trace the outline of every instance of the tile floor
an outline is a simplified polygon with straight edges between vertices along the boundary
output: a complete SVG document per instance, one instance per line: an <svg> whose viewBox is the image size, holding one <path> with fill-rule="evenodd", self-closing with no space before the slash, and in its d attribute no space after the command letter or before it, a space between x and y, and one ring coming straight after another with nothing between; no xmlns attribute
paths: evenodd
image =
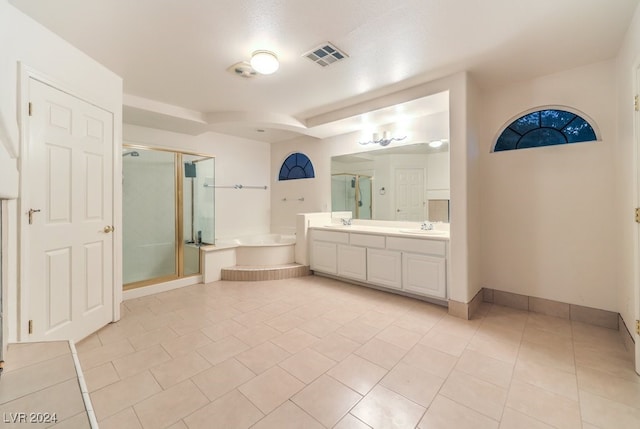
<svg viewBox="0 0 640 429"><path fill-rule="evenodd" d="M554 428L640 428L640 380L617 331L484 303L477 319L466 321L448 316L443 307L315 276L301 278L262 282L218 282L181 289L125 302L121 321L107 327L76 345L95 411L102 429L221 428L456 428Z"/></svg>

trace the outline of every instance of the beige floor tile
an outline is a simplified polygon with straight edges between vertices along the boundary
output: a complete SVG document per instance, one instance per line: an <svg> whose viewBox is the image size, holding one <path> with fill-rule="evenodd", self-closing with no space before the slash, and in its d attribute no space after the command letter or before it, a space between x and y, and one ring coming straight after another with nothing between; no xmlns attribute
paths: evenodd
<svg viewBox="0 0 640 429"><path fill-rule="evenodd" d="M246 330L247 328L243 325L233 320L225 320L210 326L205 327L200 331L203 333L213 341L219 341L227 337L239 332Z"/></svg>
<svg viewBox="0 0 640 429"><path fill-rule="evenodd" d="M76 373L75 368L71 354L61 356L12 371L2 375L2 381L0 384L0 404L14 400L23 396L57 384L76 377Z"/></svg>
<svg viewBox="0 0 640 429"><path fill-rule="evenodd" d="M439 394L434 400L417 427L420 429L498 429L498 422L490 418Z"/></svg>
<svg viewBox="0 0 640 429"><path fill-rule="evenodd" d="M285 332L297 327L305 323L304 319L291 315L283 314L279 316L272 319L267 320L265 323L281 332Z"/></svg>
<svg viewBox="0 0 640 429"><path fill-rule="evenodd" d="M183 420L189 429L208 429L217 428L242 429L250 427L261 419L265 415L237 390L233 390L224 396L195 412Z"/></svg>
<svg viewBox="0 0 640 429"><path fill-rule="evenodd" d="M58 423L49 427L52 429L91 429L90 423L86 411L82 411L74 416L61 421Z"/></svg>
<svg viewBox="0 0 640 429"><path fill-rule="evenodd" d="M197 349L212 343L211 339L201 332L195 332L190 334L166 340L161 343L162 347L174 358L187 354Z"/></svg>
<svg viewBox="0 0 640 429"><path fill-rule="evenodd" d="M467 349L463 353L455 367L457 371L463 372L504 388L508 388L510 384L513 373L513 365L497 359L492 358L472 350Z"/></svg>
<svg viewBox="0 0 640 429"><path fill-rule="evenodd" d="M378 365L387 369L390 369L398 363L407 352L406 350L376 338L372 339L354 352L355 354L368 360Z"/></svg>
<svg viewBox="0 0 640 429"><path fill-rule="evenodd" d="M250 399L263 413L268 414L287 400L293 395L304 387L304 384L281 368L276 366L257 376L239 387L240 392Z"/></svg>
<svg viewBox="0 0 640 429"><path fill-rule="evenodd" d="M102 346L102 345L96 332L83 339L79 342L75 344L76 349L78 353L84 353L94 348Z"/></svg>
<svg viewBox="0 0 640 429"><path fill-rule="evenodd" d="M575 374L567 372L554 368L526 361L518 361L514 370L514 378L563 396L574 401L578 401L578 393L577 378Z"/></svg>
<svg viewBox="0 0 640 429"><path fill-rule="evenodd" d="M305 322L299 326L299 328L319 338L323 338L342 326L338 323L331 320L325 319L321 317L321 318L312 319Z"/></svg>
<svg viewBox="0 0 640 429"><path fill-rule="evenodd" d="M57 341L55 342L29 343L19 344L9 344L7 348L3 373L6 374L12 371L51 359L64 355L71 354L68 341Z"/></svg>
<svg viewBox="0 0 640 429"><path fill-rule="evenodd" d="M168 429L188 429L187 425L185 424L183 420L180 421L174 424L167 428Z"/></svg>
<svg viewBox="0 0 640 429"><path fill-rule="evenodd" d="M351 411L353 415L373 428L394 428L398 429L407 428L414 428L420 420L425 411L424 407L420 406L390 390L378 385L371 390Z"/></svg>
<svg viewBox="0 0 640 429"><path fill-rule="evenodd" d="M166 327L162 327L133 336L128 339L131 344L135 349L139 351L144 349L161 343L164 341L175 338L178 336L171 328Z"/></svg>
<svg viewBox="0 0 640 429"><path fill-rule="evenodd" d="M274 366L290 356L290 353L270 342L266 342L237 355L235 358L255 373L259 374Z"/></svg>
<svg viewBox="0 0 640 429"><path fill-rule="evenodd" d="M323 429L324 427L316 420L296 405L290 401L287 401L256 424L252 429L281 429L289 427L289 428L310 429Z"/></svg>
<svg viewBox="0 0 640 429"><path fill-rule="evenodd" d="M477 319L471 320L465 320L454 316L446 315L432 328L433 330L469 340L470 338L474 336L476 332L482 323L482 320Z"/></svg>
<svg viewBox="0 0 640 429"><path fill-rule="evenodd" d="M366 394L387 374L387 370L367 360L355 355L351 355L331 369L327 374L354 390L362 395Z"/></svg>
<svg viewBox="0 0 640 429"><path fill-rule="evenodd" d="M245 327L249 327L261 324L266 321L272 318L272 315L258 310L253 310L233 317L233 320L245 326Z"/></svg>
<svg viewBox="0 0 640 429"><path fill-rule="evenodd" d="M639 382L637 373L635 371L633 362L629 361L627 357L621 358L608 353L593 352L589 351L585 352L577 351L575 355L575 363L580 366L593 369L602 372L606 373L613 377L622 378L634 382Z"/></svg>
<svg viewBox="0 0 640 429"><path fill-rule="evenodd" d="M470 341L466 349L472 350L490 357L507 363L513 365L517 359L520 347L520 341L515 341L505 340L481 336L475 336Z"/></svg>
<svg viewBox="0 0 640 429"><path fill-rule="evenodd" d="M390 325L374 337L403 349L408 350L415 346L422 337L422 335L401 327L393 325Z"/></svg>
<svg viewBox="0 0 640 429"><path fill-rule="evenodd" d="M212 365L216 365L227 360L248 349L249 349L249 346L240 340L234 337L228 337L216 342L212 342L205 346L197 349L197 352L210 362Z"/></svg>
<svg viewBox="0 0 640 429"><path fill-rule="evenodd" d="M506 406L500 424L500 429L553 429L553 427L522 413L507 407Z"/></svg>
<svg viewBox="0 0 640 429"><path fill-rule="evenodd" d="M333 429L370 429L371 427L367 425L363 422L352 415L348 414L336 424Z"/></svg>
<svg viewBox="0 0 640 429"><path fill-rule="evenodd" d="M614 401L580 390L580 406L582 414L582 418L587 422L601 428L626 429L637 429L640 425L640 409L628 406L624 404Z"/></svg>
<svg viewBox="0 0 640 429"><path fill-rule="evenodd" d="M3 429L16 428L46 427L51 424L38 425L36 424L26 424L22 422L11 423L11 413L24 413L28 416L32 413L55 413L58 421L63 421L72 417L85 410L77 379L70 379L19 398L7 403L0 404L0 413L2 425L0 425ZM4 376L1 384L4 383Z"/></svg>
<svg viewBox="0 0 640 429"><path fill-rule="evenodd" d="M206 316L212 323L216 324L223 321L234 318L234 317L242 315L243 313L236 309L229 307L221 307L219 308L215 308L208 312Z"/></svg>
<svg viewBox="0 0 640 429"><path fill-rule="evenodd" d="M150 373L147 371L134 376L109 385L92 393L91 398L92 404L98 420L102 420L139 402L163 390Z"/></svg>
<svg viewBox="0 0 640 429"><path fill-rule="evenodd" d="M120 380L118 374L113 366L112 362L107 363L83 372L86 384L89 392L92 392Z"/></svg>
<svg viewBox="0 0 640 429"><path fill-rule="evenodd" d="M255 377L255 374L246 367L234 359L230 359L192 377L191 379L211 401L215 400Z"/></svg>
<svg viewBox="0 0 640 429"><path fill-rule="evenodd" d="M319 378L293 397L292 401L312 416L326 427L332 427L363 397L332 378L325 375Z"/></svg>
<svg viewBox="0 0 640 429"><path fill-rule="evenodd" d="M400 362L381 380L380 385L385 387L426 408L427 409L445 381L444 379L433 375L419 368Z"/></svg>
<svg viewBox="0 0 640 429"><path fill-rule="evenodd" d="M411 316L404 316L393 322L392 326L395 326L414 332L423 336L427 333L436 325L439 320L437 317L433 317L432 320L424 320L424 318L420 318Z"/></svg>
<svg viewBox="0 0 640 429"><path fill-rule="evenodd" d="M98 366L123 356L135 352L135 350L128 340L125 339L120 341L102 346L93 348L90 350L79 354L79 360L84 371Z"/></svg>
<svg viewBox="0 0 640 429"><path fill-rule="evenodd" d="M315 350L321 353L327 357L335 361L341 361L351 354L362 345L337 333L331 333L315 343L312 347Z"/></svg>
<svg viewBox="0 0 640 429"><path fill-rule="evenodd" d="M264 301L257 299L244 299L234 304L233 303L233 307L240 311L244 313L254 310L265 305Z"/></svg>
<svg viewBox="0 0 640 429"><path fill-rule="evenodd" d="M123 340L135 335L143 333L147 331L141 324L134 320L122 320L116 323L112 323L103 328L97 333L100 339L101 343L105 345Z"/></svg>
<svg viewBox="0 0 640 429"><path fill-rule="evenodd" d="M279 363L279 366L306 384L308 384L314 380L334 366L336 362L326 357L313 349L308 348L299 352Z"/></svg>
<svg viewBox="0 0 640 429"><path fill-rule="evenodd" d="M442 388L440 394L446 397L470 408L495 420L499 420L502 414L507 396L507 390L496 385L485 381L473 376L454 370L447 379Z"/></svg>
<svg viewBox="0 0 640 429"><path fill-rule="evenodd" d="M293 354L313 345L318 341L318 338L308 333L297 328L295 328L273 339L270 341L288 352Z"/></svg>
<svg viewBox="0 0 640 429"><path fill-rule="evenodd" d="M354 320L361 316L362 314L361 312L355 311L348 309L338 309L332 310L324 314L323 313L323 318L334 321L342 325Z"/></svg>
<svg viewBox="0 0 640 429"><path fill-rule="evenodd" d="M190 354L184 355L161 364L151 369L152 374L161 386L166 389L191 377L211 367L208 361L201 356L196 352L191 352Z"/></svg>
<svg viewBox="0 0 640 429"><path fill-rule="evenodd" d="M575 374L575 366L576 358L573 352L573 347L570 341L567 344L558 346L553 344L536 344L522 341L518 355L518 361L526 362L554 368L563 371Z"/></svg>
<svg viewBox="0 0 640 429"><path fill-rule="evenodd" d="M631 381L625 379L611 376L610 374L584 367L577 367L578 381L578 386L581 390L603 397L607 399L625 404L633 407L640 408L640 375L637 380Z"/></svg>
<svg viewBox="0 0 640 429"><path fill-rule="evenodd" d="M468 342L467 339L439 331L437 331L433 327L418 343L449 354L456 357L460 356L466 347Z"/></svg>
<svg viewBox="0 0 640 429"><path fill-rule="evenodd" d="M243 342L251 347L254 347L267 341L271 339L281 335L281 332L269 326L265 325L257 325L235 333L234 336L239 339Z"/></svg>
<svg viewBox="0 0 640 429"><path fill-rule="evenodd" d="M506 405L511 408L559 429L579 428L581 423L580 413L580 409L577 402L516 379L514 379L509 392Z"/></svg>
<svg viewBox="0 0 640 429"><path fill-rule="evenodd" d="M381 330L387 327L397 319L398 317L378 311L368 311L363 314L357 319L358 321L366 324Z"/></svg>
<svg viewBox="0 0 640 429"><path fill-rule="evenodd" d="M292 304L286 303L281 301L277 301L260 307L261 311L275 316L277 315L281 315L290 311L294 309L296 306Z"/></svg>
<svg viewBox="0 0 640 429"><path fill-rule="evenodd" d="M555 335L570 338L573 336L572 331L572 324L570 320L562 318L550 316L538 313L530 312L528 316L527 324L525 328L526 333L526 328L533 327L541 330L550 332Z"/></svg>
<svg viewBox="0 0 640 429"><path fill-rule="evenodd" d="M341 327L336 330L335 332L345 337L362 344L368 341L380 332L381 329L372 326L361 321L359 318L355 320L347 323Z"/></svg>
<svg viewBox="0 0 640 429"><path fill-rule="evenodd" d="M132 353L114 360L112 362L121 379L122 378L126 378L147 370L170 360L171 360L171 356L165 351L163 347L159 345L155 345L137 352Z"/></svg>
<svg viewBox="0 0 640 429"><path fill-rule="evenodd" d="M104 420L100 421L100 429L143 429L141 424L137 416L133 410L133 408L129 407L118 413Z"/></svg>
<svg viewBox="0 0 640 429"><path fill-rule="evenodd" d="M455 366L458 358L447 353L421 344L418 344L404 356L401 361L419 368L425 371L442 378L447 378Z"/></svg>
<svg viewBox="0 0 640 429"><path fill-rule="evenodd" d="M154 395L134 406L134 409L144 429L158 429L166 427L178 421L194 412L210 402L195 385L192 381L187 380L168 389Z"/></svg>

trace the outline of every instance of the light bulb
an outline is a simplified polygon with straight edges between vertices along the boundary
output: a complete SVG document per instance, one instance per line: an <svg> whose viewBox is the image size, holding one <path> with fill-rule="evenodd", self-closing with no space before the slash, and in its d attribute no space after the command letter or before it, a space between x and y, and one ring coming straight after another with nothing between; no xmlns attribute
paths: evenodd
<svg viewBox="0 0 640 429"><path fill-rule="evenodd" d="M253 53L250 63L253 69L258 73L267 75L273 73L278 70L279 66L279 62L276 55L272 52L264 50L258 50Z"/></svg>

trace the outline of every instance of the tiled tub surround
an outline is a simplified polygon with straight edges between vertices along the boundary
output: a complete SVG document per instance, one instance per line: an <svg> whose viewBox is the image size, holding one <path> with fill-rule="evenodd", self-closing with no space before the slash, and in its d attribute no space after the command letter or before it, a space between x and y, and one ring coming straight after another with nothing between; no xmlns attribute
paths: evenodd
<svg viewBox="0 0 640 429"><path fill-rule="evenodd" d="M76 345L101 428L306 428L566 428L640 428L640 380L617 332L569 320L482 302L474 319L465 320L447 315L446 308L405 297L316 276L261 282L220 282L193 286L124 302L121 321L109 326Z"/></svg>

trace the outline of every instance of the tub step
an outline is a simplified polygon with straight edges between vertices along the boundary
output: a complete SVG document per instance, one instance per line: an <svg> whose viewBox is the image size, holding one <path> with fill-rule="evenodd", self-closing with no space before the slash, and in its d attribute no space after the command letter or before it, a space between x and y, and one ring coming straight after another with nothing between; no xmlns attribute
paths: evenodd
<svg viewBox="0 0 640 429"><path fill-rule="evenodd" d="M221 279L231 281L261 281L286 279L300 277L310 275L310 267L297 264L285 264L287 265L265 266L238 266L223 268L221 274Z"/></svg>

